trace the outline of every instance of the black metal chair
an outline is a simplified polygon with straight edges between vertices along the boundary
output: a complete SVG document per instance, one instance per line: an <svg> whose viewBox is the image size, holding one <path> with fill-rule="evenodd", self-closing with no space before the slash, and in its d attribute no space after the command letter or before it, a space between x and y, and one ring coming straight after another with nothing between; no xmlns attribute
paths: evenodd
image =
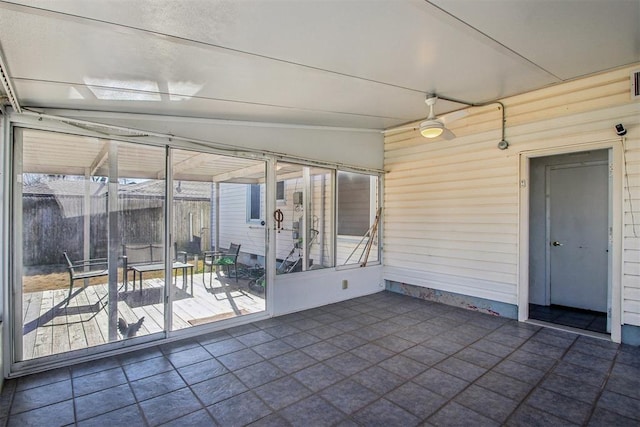
<svg viewBox="0 0 640 427"><path fill-rule="evenodd" d="M67 264L67 268L69 275L69 293L65 305L68 305L71 299L74 281L88 279L95 277L106 276L109 274L107 258L81 260L79 261L72 262L66 251L62 253ZM87 285L83 284L83 288Z"/></svg>
<svg viewBox="0 0 640 427"><path fill-rule="evenodd" d="M212 285L212 277L214 268L216 269L221 266L224 266L226 270L226 277L230 277L230 267L234 266L234 272L236 283L238 280L238 273L237 262L241 244L231 243L228 251L203 251L203 285L208 267L210 275L210 279L209 284Z"/></svg>

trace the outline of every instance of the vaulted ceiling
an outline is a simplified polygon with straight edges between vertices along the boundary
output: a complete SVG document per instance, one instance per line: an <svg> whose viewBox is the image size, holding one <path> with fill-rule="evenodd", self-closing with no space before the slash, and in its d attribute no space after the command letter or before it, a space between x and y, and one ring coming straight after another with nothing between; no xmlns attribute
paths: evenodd
<svg viewBox="0 0 640 427"><path fill-rule="evenodd" d="M498 99L640 61L640 0L354 0L348 1L220 0L18 0L0 2L0 43L4 71L21 107L64 108L326 126L383 129L426 117L425 94L430 92L475 103ZM457 103L439 102L438 114L462 107Z"/></svg>

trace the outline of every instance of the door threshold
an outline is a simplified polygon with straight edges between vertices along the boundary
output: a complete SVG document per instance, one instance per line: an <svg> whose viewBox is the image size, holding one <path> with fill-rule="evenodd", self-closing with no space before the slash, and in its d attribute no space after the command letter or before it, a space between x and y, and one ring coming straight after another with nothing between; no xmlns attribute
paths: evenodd
<svg viewBox="0 0 640 427"><path fill-rule="evenodd" d="M561 331L569 332L602 340L607 341L611 341L611 335L607 333L601 333L573 327L548 322L534 319L527 319L525 323Z"/></svg>

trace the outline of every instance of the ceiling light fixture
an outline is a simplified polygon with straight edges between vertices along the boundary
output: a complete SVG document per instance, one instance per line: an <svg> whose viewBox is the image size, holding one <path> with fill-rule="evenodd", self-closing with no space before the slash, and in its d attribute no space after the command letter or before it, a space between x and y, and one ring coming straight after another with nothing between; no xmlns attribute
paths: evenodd
<svg viewBox="0 0 640 427"><path fill-rule="evenodd" d="M443 125L438 122L431 123L423 122L420 126L420 132L423 137L428 138L435 138L439 136L443 133Z"/></svg>
<svg viewBox="0 0 640 427"><path fill-rule="evenodd" d="M429 107L429 113L427 118L417 126L409 128L399 128L388 130L391 132L407 129L419 129L421 135L426 138L430 139L441 138L448 140L455 138L455 134L447 128L448 124L467 115L467 110L458 110L440 117L436 117L434 109L436 103L439 98L436 94L427 94L426 97L425 102ZM387 131L382 132L386 133Z"/></svg>
<svg viewBox="0 0 640 427"><path fill-rule="evenodd" d="M421 123L419 127L421 135L426 138L435 138L440 136L444 131L444 123L440 120L436 119L434 110L434 106L438 98L434 95L427 95L425 102L430 108L429 113L427 120Z"/></svg>
<svg viewBox="0 0 640 427"><path fill-rule="evenodd" d="M509 144L505 139L505 129L506 121L504 104L499 101L490 101L482 103L472 103L451 98L439 96L429 92L426 96L425 102L429 107L429 114L425 121L421 122L418 126L408 127L403 127L382 131L383 134L399 132L410 129L414 130L419 129L421 135L426 138L432 139L441 137L447 140L455 138L453 132L447 128L448 124L467 115L467 110L460 110L449 113L439 117L435 117L434 107L437 100L440 99L451 102L466 105L470 107L481 107L493 104L498 104L501 111L502 118L501 123L502 137L498 145L499 150L504 150L508 148Z"/></svg>

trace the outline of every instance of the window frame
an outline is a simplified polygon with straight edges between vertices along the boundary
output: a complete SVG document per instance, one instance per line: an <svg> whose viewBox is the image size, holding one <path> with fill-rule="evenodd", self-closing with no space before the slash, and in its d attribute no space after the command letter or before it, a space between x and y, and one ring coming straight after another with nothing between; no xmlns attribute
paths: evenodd
<svg viewBox="0 0 640 427"><path fill-rule="evenodd" d="M264 213L262 208L264 200L263 192L263 188L264 184L254 183L250 184L246 184L247 191L246 192L246 223L260 223L264 222ZM254 211L254 189L258 188L257 199L258 218L253 217Z"/></svg>
<svg viewBox="0 0 640 427"><path fill-rule="evenodd" d="M340 251L339 247L341 239L354 242L359 241L361 243L365 240L364 236L368 234L375 220L376 215L382 215L382 184L383 177L381 174L373 172L348 170L336 168L335 209L335 237L336 270L356 268L369 265L378 265L382 263L381 239L382 229L382 217L378 218L378 223L376 232L373 240L376 254L374 259L363 260L361 261L353 257L343 264L341 264L338 258ZM368 219L369 225L364 235L357 235L341 234L338 232L340 219L339 212L339 176L340 172L369 176L370 182L368 190L369 194L369 208ZM358 252L353 251L352 256Z"/></svg>
<svg viewBox="0 0 640 427"><path fill-rule="evenodd" d="M279 180L277 181L276 182L276 187L275 191L276 199L277 204L286 204L286 185L285 180Z"/></svg>

